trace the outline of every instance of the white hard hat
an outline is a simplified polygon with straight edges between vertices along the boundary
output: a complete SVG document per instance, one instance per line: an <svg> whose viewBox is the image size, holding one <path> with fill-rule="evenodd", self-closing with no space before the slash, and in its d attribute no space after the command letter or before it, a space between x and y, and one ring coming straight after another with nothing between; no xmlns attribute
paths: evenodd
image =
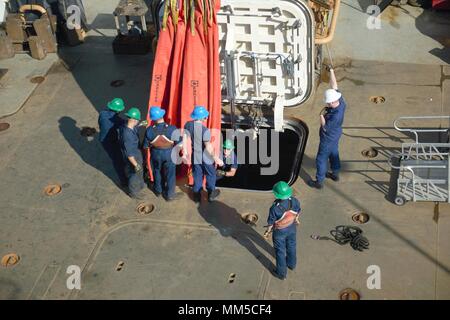
<svg viewBox="0 0 450 320"><path fill-rule="evenodd" d="M331 103L337 101L341 98L342 94L334 89L329 89L325 91L325 95L324 99L325 103Z"/></svg>

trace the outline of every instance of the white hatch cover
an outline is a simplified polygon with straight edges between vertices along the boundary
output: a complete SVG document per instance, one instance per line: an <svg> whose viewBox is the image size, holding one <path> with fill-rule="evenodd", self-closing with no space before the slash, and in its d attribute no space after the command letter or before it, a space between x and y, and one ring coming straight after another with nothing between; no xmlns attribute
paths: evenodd
<svg viewBox="0 0 450 320"><path fill-rule="evenodd" d="M306 101L312 93L313 81L313 70L314 30L312 13L304 2L293 0L223 0L218 16L219 32L219 43L223 100L228 101L234 97L236 103L246 104L261 103L266 105L290 107L299 105Z"/></svg>

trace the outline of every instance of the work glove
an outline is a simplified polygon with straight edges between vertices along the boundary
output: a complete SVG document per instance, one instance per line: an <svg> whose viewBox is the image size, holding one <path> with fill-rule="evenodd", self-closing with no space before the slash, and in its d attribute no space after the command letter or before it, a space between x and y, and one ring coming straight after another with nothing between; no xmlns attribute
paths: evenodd
<svg viewBox="0 0 450 320"><path fill-rule="evenodd" d="M134 167L135 173L138 173L142 171L143 169L141 165L139 164L138 164Z"/></svg>
<svg viewBox="0 0 450 320"><path fill-rule="evenodd" d="M226 172L223 170L217 170L217 176L221 177L225 177L226 176Z"/></svg>

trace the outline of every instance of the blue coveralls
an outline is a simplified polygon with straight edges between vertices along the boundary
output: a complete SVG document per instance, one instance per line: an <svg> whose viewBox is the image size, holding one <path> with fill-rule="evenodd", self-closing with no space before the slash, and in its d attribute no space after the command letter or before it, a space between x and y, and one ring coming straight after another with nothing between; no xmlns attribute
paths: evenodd
<svg viewBox="0 0 450 320"><path fill-rule="evenodd" d="M216 170L214 160L205 151L205 142L210 142L211 136L209 129L204 126L199 122L194 121L190 121L186 123L184 128L186 133L190 136L192 143L191 162L192 160L192 172L194 181L193 192L197 193L201 192L203 184L203 177L206 177L206 188L209 193L213 192L215 190L216 180Z"/></svg>
<svg viewBox="0 0 450 320"><path fill-rule="evenodd" d="M145 187L145 183L143 177L143 170L136 174L134 167L128 159L128 157L134 157L139 165L142 167L143 165L143 158L141 150L139 148L139 143L138 128L131 129L125 124L120 127L119 132L119 137L124 163L125 161L125 173L128 178L128 182L129 194L132 198L138 196L139 192Z"/></svg>
<svg viewBox="0 0 450 320"><path fill-rule="evenodd" d="M151 142L155 140L159 135L163 135L170 140L177 139L173 146L181 142L181 136L176 137L172 136L177 127L164 123L160 123L153 126L148 127L146 133L143 145L146 148L151 148L151 163L154 181L154 191L161 195L164 191L164 196L170 198L175 194L176 178L176 165L172 160L172 153L173 147L165 149L157 148L152 146Z"/></svg>
<svg viewBox="0 0 450 320"><path fill-rule="evenodd" d="M104 109L106 110L101 111L98 118L98 122L100 130L99 135L99 139L104 149L112 161L113 162L113 166L119 178L121 184L125 186L127 184L127 180L123 169L124 167L123 157L121 151L120 145L118 142L118 128L125 123L124 119L120 118L119 114L115 112L108 109Z"/></svg>
<svg viewBox="0 0 450 320"><path fill-rule="evenodd" d="M274 227L272 236L276 257L276 273L281 278L285 278L287 273L287 267L293 270L296 266L297 261L296 256L296 225L295 223L283 229L277 229ZM291 210L297 212L301 212L300 203L296 198L292 197L285 200L276 200L273 204L269 212L268 225L274 225L276 221L280 219L286 211ZM289 200L291 200L291 206L289 206Z"/></svg>
<svg viewBox="0 0 450 320"><path fill-rule="evenodd" d="M234 151L232 151L230 155L230 157L225 157L225 154L222 155L222 161L224 162L224 166L223 167L219 167L217 168L226 172L232 171L230 170L233 169L238 169L238 160L236 155ZM219 180L225 177L221 176L217 176L216 179Z"/></svg>
<svg viewBox="0 0 450 320"><path fill-rule="evenodd" d="M316 175L316 179L320 184L324 181L328 168L328 159L330 162L330 166L333 173L337 175L341 168L338 146L339 144L339 140L342 134L342 126L344 119L344 115L346 107L346 104L342 96L339 100L339 105L336 109L328 108L328 113L325 115L326 125L320 128L320 141L319 148L316 159L316 164L317 170Z"/></svg>

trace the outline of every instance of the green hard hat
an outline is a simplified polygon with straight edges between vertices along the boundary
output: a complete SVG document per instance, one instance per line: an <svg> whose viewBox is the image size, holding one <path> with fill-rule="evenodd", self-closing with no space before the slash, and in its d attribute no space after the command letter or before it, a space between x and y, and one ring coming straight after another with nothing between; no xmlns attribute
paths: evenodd
<svg viewBox="0 0 450 320"><path fill-rule="evenodd" d="M113 111L120 112L124 110L125 109L124 102L121 98L115 98L107 104L108 108Z"/></svg>
<svg viewBox="0 0 450 320"><path fill-rule="evenodd" d="M276 199L280 199L282 200L287 199L292 196L292 188L286 182L282 181L281 181L277 183L276 183L273 188L272 190L274 195Z"/></svg>
<svg viewBox="0 0 450 320"><path fill-rule="evenodd" d="M235 148L234 145L233 141L231 140L225 140L223 146L223 148L229 150L233 150Z"/></svg>
<svg viewBox="0 0 450 320"><path fill-rule="evenodd" d="M132 108L128 110L128 111L125 115L129 118L134 119L140 121L141 119L141 113L139 109L137 108Z"/></svg>

